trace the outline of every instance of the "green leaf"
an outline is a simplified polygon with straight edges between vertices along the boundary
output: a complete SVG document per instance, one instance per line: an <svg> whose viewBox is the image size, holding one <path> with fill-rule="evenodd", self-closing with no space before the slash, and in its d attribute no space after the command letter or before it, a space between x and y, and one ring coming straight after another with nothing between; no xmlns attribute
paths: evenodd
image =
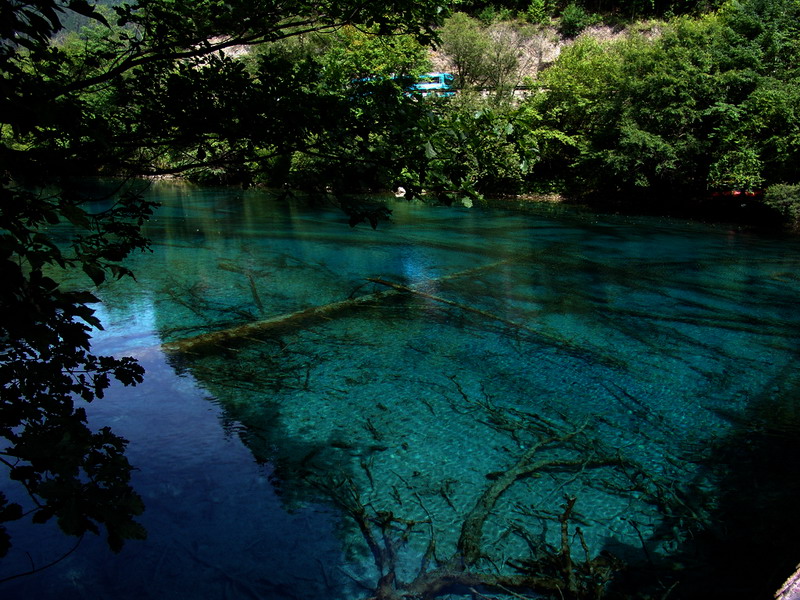
<svg viewBox="0 0 800 600"><path fill-rule="evenodd" d="M96 286L100 285L104 282L106 274L104 270L96 265L91 263L83 263L83 270L92 280Z"/></svg>
<svg viewBox="0 0 800 600"><path fill-rule="evenodd" d="M85 211L79 207L73 204L65 204L60 207L61 214L72 224L77 227L85 229L91 229L91 224Z"/></svg>
<svg viewBox="0 0 800 600"><path fill-rule="evenodd" d="M52 225L59 224L60 220L56 212L51 210L47 210L42 213L42 216L46 222Z"/></svg>
<svg viewBox="0 0 800 600"><path fill-rule="evenodd" d="M37 245L46 246L51 249L58 253L60 252L55 244L49 237L44 234L40 233L36 233L32 238L32 242Z"/></svg>
<svg viewBox="0 0 800 600"><path fill-rule="evenodd" d="M87 291L77 291L71 293L71 297L74 302L84 304L88 304L100 302L100 300L93 294Z"/></svg>

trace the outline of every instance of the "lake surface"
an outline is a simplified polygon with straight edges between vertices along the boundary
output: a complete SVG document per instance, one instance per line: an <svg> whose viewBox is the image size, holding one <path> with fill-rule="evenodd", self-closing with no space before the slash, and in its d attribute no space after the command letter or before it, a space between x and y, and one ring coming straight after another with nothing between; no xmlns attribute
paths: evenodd
<svg viewBox="0 0 800 600"><path fill-rule="evenodd" d="M364 506L369 515L395 516L399 575L410 581L429 552L431 536L439 559L453 555L465 522L487 490L528 457L518 477L498 496L481 527L482 568L503 572L538 548L558 553L566 498L575 498L568 529L575 560L607 550L634 566L678 560L697 577L728 577L706 553L743 543L760 588L739 586L743 598L787 576L800 559L792 521L800 460L794 440L799 417L800 244L795 240L677 221L598 216L555 206L431 207L388 198L392 221L350 228L341 210L300 200L279 200L265 192L207 189L159 182L149 190L164 204L147 227L154 251L130 258L137 279L102 286L99 313L107 328L95 337L96 352L136 356L147 370L146 383L130 390L119 386L91 406L91 421L127 438L135 488L145 499L146 542L128 542L120 555L110 554L101 538L86 538L68 558L43 573L0 586L2 598L288 598L343 600L368 596L378 577L363 537L345 507ZM10 526L14 547L0 566L0 578L56 558L75 544L53 526ZM715 531L707 547L695 538Z"/></svg>

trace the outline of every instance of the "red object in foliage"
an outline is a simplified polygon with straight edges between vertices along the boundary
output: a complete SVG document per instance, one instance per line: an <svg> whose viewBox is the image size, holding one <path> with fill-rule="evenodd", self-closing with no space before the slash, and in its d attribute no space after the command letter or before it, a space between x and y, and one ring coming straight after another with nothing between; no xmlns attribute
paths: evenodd
<svg viewBox="0 0 800 600"><path fill-rule="evenodd" d="M745 191L737 189L732 190L718 191L712 192L711 196L716 198L721 197L731 197L746 196L752 198L762 197L764 194L764 190L747 190Z"/></svg>

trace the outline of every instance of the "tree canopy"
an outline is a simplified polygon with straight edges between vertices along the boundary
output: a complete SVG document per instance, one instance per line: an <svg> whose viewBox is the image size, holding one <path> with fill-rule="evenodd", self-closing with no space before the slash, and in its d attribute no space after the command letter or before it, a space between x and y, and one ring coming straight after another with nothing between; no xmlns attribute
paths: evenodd
<svg viewBox="0 0 800 600"><path fill-rule="evenodd" d="M606 43L583 37L564 51L554 66L543 74L541 81L546 91L530 101L547 125L562 132L571 143L549 148L550 167L571 174L575 189L625 195L680 195L697 200L716 190L758 190L776 183L797 181L798 123L795 108L798 97L796 24L800 5L792 1L772 3L758 1L726 4L719 12L696 18L680 17L665 24L654 38L633 34L620 41Z"/></svg>

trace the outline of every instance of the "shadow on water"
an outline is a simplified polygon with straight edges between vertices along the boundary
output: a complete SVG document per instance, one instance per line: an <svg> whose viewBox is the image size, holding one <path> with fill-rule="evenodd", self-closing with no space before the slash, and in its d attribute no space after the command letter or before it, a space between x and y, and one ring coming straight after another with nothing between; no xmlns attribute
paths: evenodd
<svg viewBox="0 0 800 600"><path fill-rule="evenodd" d="M303 435L304 429L293 432L287 427L286 420L293 417L286 415L278 396L292 391L309 392L309 365L300 357L292 356L278 345L270 346L272 351L238 347L234 358L229 350L221 355L198 358L173 357L171 361L176 371L189 373L211 393L223 409L221 418L246 446L258 463L269 466L269 479L286 510L293 510L305 503L331 499L321 494L317 486L317 478L330 472L342 478L350 478L358 464L368 459L372 453L387 450L382 444L359 445L347 436L334 433L322 440Z"/></svg>
<svg viewBox="0 0 800 600"><path fill-rule="evenodd" d="M760 396L752 399L743 411L715 410L732 425L730 432L686 458L703 465L696 484L684 484L684 497L693 501L691 505L666 516L663 524L650 539L615 551L629 557L640 557L609 586L608 595L613 598L664 598L692 600L710 598L737 600L770 599L796 569L800 558L800 520L796 517L800 499L800 376L792 367ZM678 531L684 533L684 542L666 554L648 554L647 546Z"/></svg>
<svg viewBox="0 0 800 600"><path fill-rule="evenodd" d="M799 549L800 527L792 525L792 511L799 495L800 446L796 436L800 422L800 405L796 400L797 378L789 375L768 393L749 402L744 411L712 409L734 425L732 431L703 449L688 449L680 459L700 465L695 483L671 482L678 488L660 499L662 523L646 540L633 520L629 521L641 544L615 540L604 550L628 562L628 567L616 575L603 598L768 598L793 568ZM324 335L325 346L317 353L292 349L299 340L250 337L239 344L204 356L174 358L177 368L187 369L223 402L226 418L244 425L238 433L256 459L274 465L272 480L287 510L311 501L328 502L334 500L321 483L361 480L362 494L377 486L370 469L375 458L397 449L383 439L392 435L375 430L372 444L346 428L322 438L311 436L312 418L304 431L291 424L299 415L282 414L283 406L267 392L307 394L312 403L319 373L313 370L332 347L362 347L365 339ZM353 521L344 517L339 526L348 561L363 563L366 554ZM391 314L412 313L420 309L403 298L395 298L380 310L373 306L350 310L364 313L367 320L377 322ZM496 426L517 413L497 411L488 404L473 403L453 377L456 388L479 421L483 409ZM545 524L535 551L538 561L554 562L559 550L548 543ZM682 541L670 550L647 551L666 539ZM475 333L479 330L449 318L446 325ZM388 510L400 511L404 501L398 491ZM627 491L617 488L620 499L638 494L635 487ZM726 321L726 326L741 331L748 324ZM459 518L469 518L464 503L459 503ZM538 537L534 529L524 535L530 544ZM348 380L353 392L365 381ZM601 448L593 443L583 448L588 454ZM522 432L506 429L517 443ZM590 485L606 484L612 477L608 475ZM544 522L555 519L541 514L536 517ZM499 474L495 472L485 474L489 482ZM447 485L437 492L447 498ZM583 301L596 302L589 296Z"/></svg>
<svg viewBox="0 0 800 600"><path fill-rule="evenodd" d="M800 504L800 375L792 368L760 397L752 399L743 413L726 415L733 425L732 431L715 446L709 457L708 464L717 483L716 505L711 513L711 525L697 541L698 552L704 557L713 586L704 585L707 592L718 592L728 598L769 598L795 569L800 559L800 520L797 515Z"/></svg>

